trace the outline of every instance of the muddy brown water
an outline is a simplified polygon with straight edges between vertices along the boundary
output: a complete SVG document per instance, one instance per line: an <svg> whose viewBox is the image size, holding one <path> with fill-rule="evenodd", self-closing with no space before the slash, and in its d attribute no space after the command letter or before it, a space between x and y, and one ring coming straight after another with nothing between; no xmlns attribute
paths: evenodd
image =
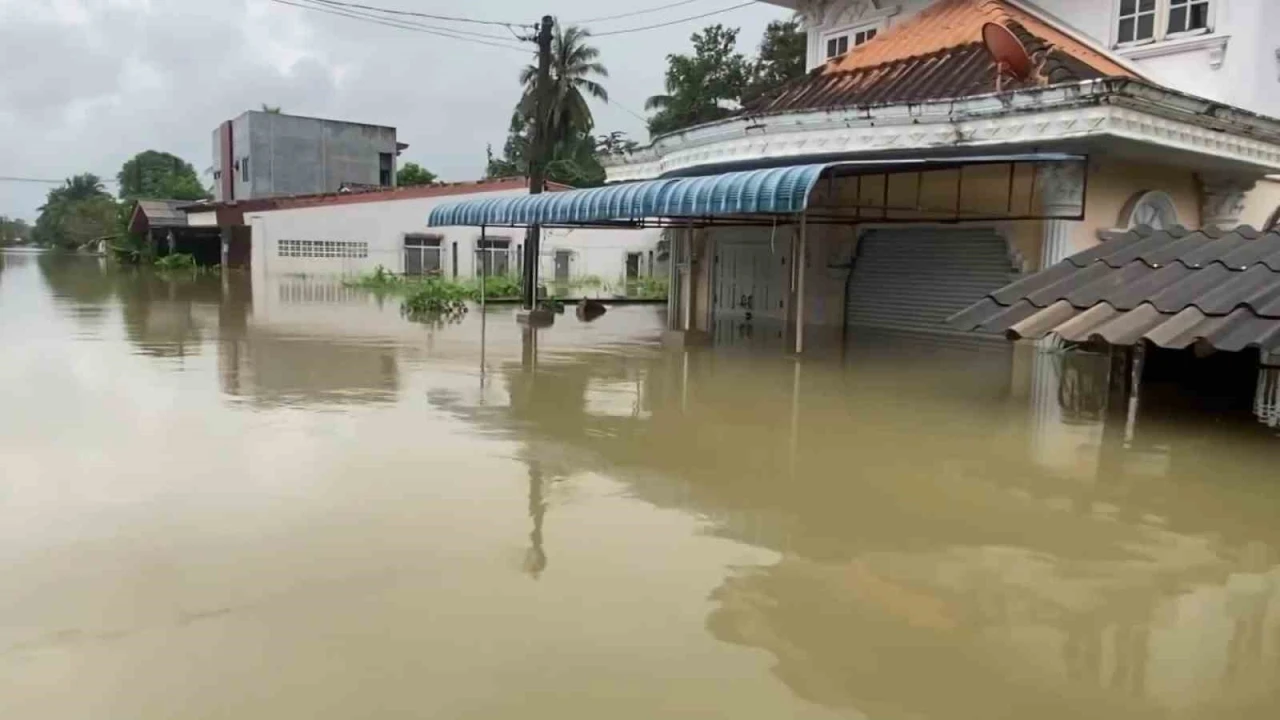
<svg viewBox="0 0 1280 720"><path fill-rule="evenodd" d="M395 305L320 279L287 278L253 287L237 277L176 281L105 270L97 260L10 252L0 258L0 717L53 719L288 718L866 718L877 720L1280 717L1280 455L1270 399L1239 411L1194 411L1145 400L1119 421L1104 408L1105 363L1096 358L986 352L869 339L844 355L797 362L752 344L682 353L661 349L661 308L621 307L588 325L567 314L532 338L522 335L508 307L434 326L403 321Z"/></svg>

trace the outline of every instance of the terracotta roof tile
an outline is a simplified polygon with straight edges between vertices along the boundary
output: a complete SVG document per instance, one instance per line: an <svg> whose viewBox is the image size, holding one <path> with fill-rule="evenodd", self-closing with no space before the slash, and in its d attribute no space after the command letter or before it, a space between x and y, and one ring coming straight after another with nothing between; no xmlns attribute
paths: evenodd
<svg viewBox="0 0 1280 720"><path fill-rule="evenodd" d="M1036 75L1023 81L1005 81L1003 88L1011 90L1114 76L1135 77L1133 73L1107 54L1071 37L1068 33L1004 0L943 0L806 76L750 104L744 111L751 113L811 110L939 100L995 92L997 71L982 41L982 27L991 21L1008 27L1022 41L1036 65Z"/></svg>
<svg viewBox="0 0 1280 720"><path fill-rule="evenodd" d="M879 65L982 42L982 27L990 21L1008 26L1016 22L1028 32L1061 52L1086 64L1106 76L1135 77L1134 73L1107 55L1073 38L1067 33L1003 0L942 0L907 20L890 28L876 37L826 65L822 72L837 73L866 69Z"/></svg>

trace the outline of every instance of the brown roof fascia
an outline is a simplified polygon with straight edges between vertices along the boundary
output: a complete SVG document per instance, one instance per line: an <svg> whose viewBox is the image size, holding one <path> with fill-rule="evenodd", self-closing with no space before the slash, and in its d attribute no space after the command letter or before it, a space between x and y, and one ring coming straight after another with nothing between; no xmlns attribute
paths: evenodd
<svg viewBox="0 0 1280 720"><path fill-rule="evenodd" d="M527 186L528 180L522 176L487 180L356 192L313 194L215 202L196 203L178 208L189 213L216 211L219 224L242 224L244 213L303 208L452 196L479 193L508 191L521 189ZM572 190L571 186L548 181L547 190L553 192Z"/></svg>

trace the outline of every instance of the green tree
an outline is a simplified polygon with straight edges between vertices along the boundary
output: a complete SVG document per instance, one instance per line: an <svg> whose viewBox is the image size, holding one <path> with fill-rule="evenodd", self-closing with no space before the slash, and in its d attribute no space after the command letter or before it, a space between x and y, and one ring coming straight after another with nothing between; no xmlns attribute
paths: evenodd
<svg viewBox="0 0 1280 720"><path fill-rule="evenodd" d="M551 85L549 106L546 110L546 124L553 144L590 132L594 127L594 118L586 98L590 96L603 102L608 102L608 92L595 78L608 78L608 69L598 61L600 54L598 49L587 44L591 34L583 27L557 25L553 35L550 73ZM520 81L525 89L516 111L517 116L531 120L535 115L538 69L535 63L521 70Z"/></svg>
<svg viewBox="0 0 1280 720"><path fill-rule="evenodd" d="M271 106L265 103L261 104L261 111L270 114L281 114L282 110L280 106Z"/></svg>
<svg viewBox="0 0 1280 720"><path fill-rule="evenodd" d="M111 195L107 193L100 178L95 175L86 173L67 179L63 185L49 191L46 202L41 208L32 236L36 243L72 249L94 239L118 234L119 229L117 205Z"/></svg>
<svg viewBox="0 0 1280 720"><path fill-rule="evenodd" d="M119 183L119 196L121 200L154 199L199 200L209 199L209 195L202 185L194 167L180 158L167 152L149 150L136 155L124 164L117 176Z"/></svg>
<svg viewBox="0 0 1280 720"><path fill-rule="evenodd" d="M551 102L547 112L550 154L546 169L547 180L579 187L587 187L602 184L605 178L604 170L595 154L594 119L587 98L608 102L608 92L597 80L608 77L608 71L599 61L599 50L587 44L591 34L583 28L558 26L553 37L551 71ZM495 155L491 146L487 151L486 177L493 178L528 175L531 155L532 121L535 111L536 66L530 65L522 70L520 77L524 92L514 111L501 157Z"/></svg>
<svg viewBox="0 0 1280 720"><path fill-rule="evenodd" d="M736 50L738 29L716 24L691 35L694 48L693 55L673 54L667 56L668 66L665 78L665 94L651 96L646 103L646 109L657 113L648 121L651 135L659 135L695 125L718 120L733 114L742 96L750 70L748 60Z"/></svg>
<svg viewBox="0 0 1280 720"><path fill-rule="evenodd" d="M742 94L741 103L747 106L792 81L805 75L807 45L807 36L797 19L773 21L767 27L760 45L757 59L752 63L750 77Z"/></svg>
<svg viewBox="0 0 1280 720"><path fill-rule="evenodd" d="M31 234L31 229L27 222L20 218L10 218L6 216L0 215L0 247L21 244L29 241Z"/></svg>
<svg viewBox="0 0 1280 720"><path fill-rule="evenodd" d="M438 177L418 164L411 162L407 162L397 171L396 180L398 186L403 187L431 185L438 182Z"/></svg>

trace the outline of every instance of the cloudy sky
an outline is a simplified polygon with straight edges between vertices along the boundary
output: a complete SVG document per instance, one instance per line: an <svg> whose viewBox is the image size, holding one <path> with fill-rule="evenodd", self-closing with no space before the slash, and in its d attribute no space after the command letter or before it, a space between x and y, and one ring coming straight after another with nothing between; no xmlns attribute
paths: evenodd
<svg viewBox="0 0 1280 720"><path fill-rule="evenodd" d="M530 56L514 48L486 46L329 15L268 0L0 0L0 153L0 176L57 179L85 170L113 178L125 159L146 148L174 152L202 171L211 164L211 133L220 122L266 103L288 112L396 126L401 140L412 145L401 161L418 161L448 180L476 179L483 170L486 143L500 147L518 88L516 74ZM742 29L741 49L753 51L767 22L787 14L780 8L761 3L711 18L665 28L596 39L612 77L606 84L615 102L595 109L599 131L624 130L639 140L646 137L642 122L627 111L641 113L646 96L660 92L667 53L687 51L689 33L716 20ZM521 0L349 0L369 5L437 14L533 24L543 12L571 21L667 5L673 0L542 0L542 4ZM735 5L738 0L691 0L682 7L590 25L599 33L674 20ZM33 218L49 185L0 181L0 214ZM502 26L459 26L470 32L511 36Z"/></svg>

